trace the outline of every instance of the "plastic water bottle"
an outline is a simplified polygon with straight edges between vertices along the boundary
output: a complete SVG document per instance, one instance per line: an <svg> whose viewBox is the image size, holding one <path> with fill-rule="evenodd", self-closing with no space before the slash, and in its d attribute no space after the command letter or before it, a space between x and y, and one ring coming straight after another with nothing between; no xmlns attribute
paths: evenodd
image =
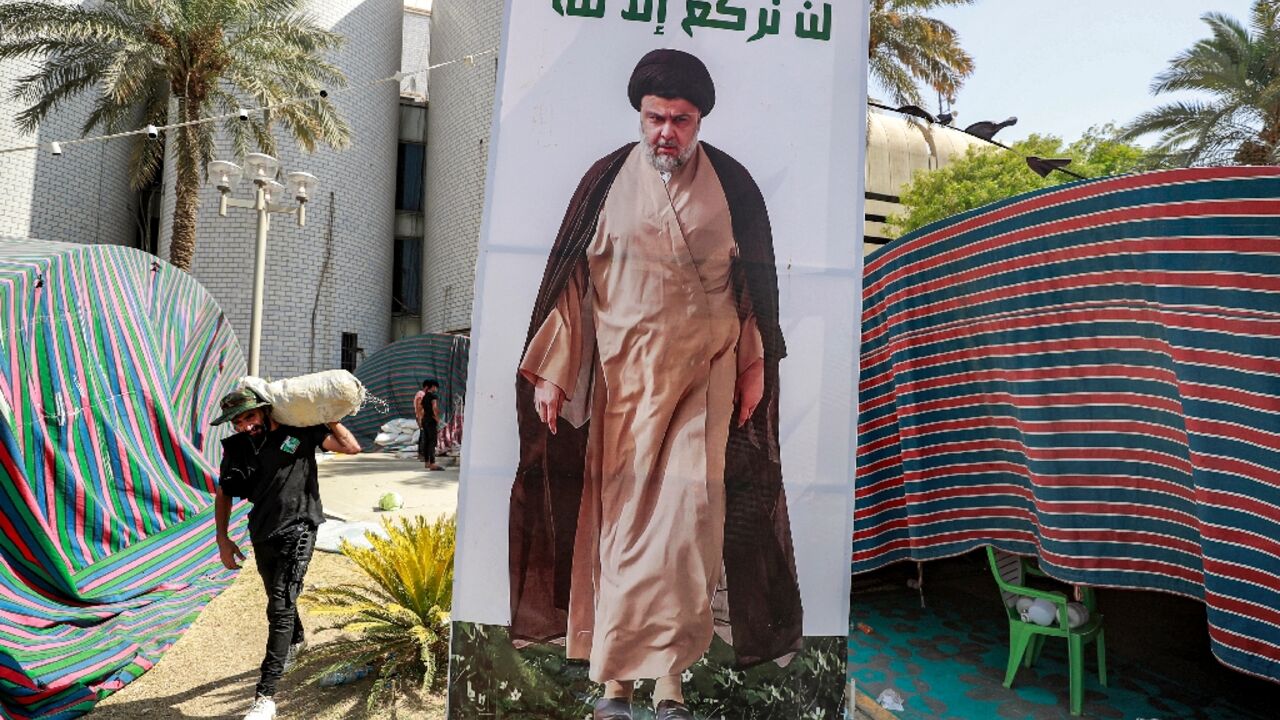
<svg viewBox="0 0 1280 720"><path fill-rule="evenodd" d="M322 687L331 687L357 681L368 675L371 670L369 665L357 666L347 665L341 667L322 676L318 683Z"/></svg>

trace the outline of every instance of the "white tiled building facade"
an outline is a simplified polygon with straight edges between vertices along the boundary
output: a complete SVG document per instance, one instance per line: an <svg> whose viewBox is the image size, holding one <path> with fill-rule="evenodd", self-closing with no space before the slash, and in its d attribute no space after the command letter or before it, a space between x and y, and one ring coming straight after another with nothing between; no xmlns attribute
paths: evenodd
<svg viewBox="0 0 1280 720"><path fill-rule="evenodd" d="M0 61L0 148L40 145L39 149L0 154L0 237L27 237L59 241L131 244L135 237L135 224L132 211L135 201L127 182L128 140L65 147L62 157L50 154L49 141L78 138L92 105L92 97L82 96L58 106L34 134L20 134L14 121L18 113L30 104L9 99L16 78L35 72L37 63L29 61Z"/></svg>
<svg viewBox="0 0 1280 720"><path fill-rule="evenodd" d="M497 69L496 53L477 58L473 66L455 63L432 73L427 156L427 242L423 278L423 330L429 332L458 332L470 329L474 281ZM436 0L432 10L432 64L437 64L498 47L503 1L499 0Z"/></svg>

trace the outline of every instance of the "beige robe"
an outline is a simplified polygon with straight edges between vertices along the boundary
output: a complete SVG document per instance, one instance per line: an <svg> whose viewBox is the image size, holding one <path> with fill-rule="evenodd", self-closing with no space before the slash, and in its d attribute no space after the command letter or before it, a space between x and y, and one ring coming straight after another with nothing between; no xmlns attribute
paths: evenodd
<svg viewBox="0 0 1280 720"><path fill-rule="evenodd" d="M737 253L727 201L713 166L702 149L665 184L637 145L624 163L605 200L594 238L552 312L530 342L520 368L527 378L550 380L568 393L560 422L591 420L573 567L567 639L568 657L590 660L590 676L594 681L647 679L683 672L707 652L713 632L712 599L721 578L725 504L724 462L738 374L763 358L762 340L752 315L742 320L734 297L732 270Z"/></svg>

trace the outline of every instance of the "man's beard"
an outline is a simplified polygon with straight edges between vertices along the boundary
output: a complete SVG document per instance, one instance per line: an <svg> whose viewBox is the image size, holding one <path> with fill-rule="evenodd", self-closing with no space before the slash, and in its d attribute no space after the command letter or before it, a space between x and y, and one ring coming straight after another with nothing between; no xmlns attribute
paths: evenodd
<svg viewBox="0 0 1280 720"><path fill-rule="evenodd" d="M675 142L664 142L660 141L656 144L650 143L648 137L642 130L641 137L645 156L652 166L660 172L672 173L683 166L692 158L697 149L697 140L696 135L686 147L680 148ZM677 155L658 154L658 148L678 148Z"/></svg>

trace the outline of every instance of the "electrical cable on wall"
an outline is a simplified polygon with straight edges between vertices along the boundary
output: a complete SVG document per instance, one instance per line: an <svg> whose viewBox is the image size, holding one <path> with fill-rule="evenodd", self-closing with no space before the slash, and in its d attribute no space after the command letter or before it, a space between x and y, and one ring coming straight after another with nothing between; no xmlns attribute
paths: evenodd
<svg viewBox="0 0 1280 720"><path fill-rule="evenodd" d="M319 305L323 287L328 276L333 253L334 235L333 231L335 214L335 193L330 190L327 218L324 235L325 239L325 248L311 314L310 337L310 349L309 368L312 373L316 371L315 357L316 339L316 329Z"/></svg>

